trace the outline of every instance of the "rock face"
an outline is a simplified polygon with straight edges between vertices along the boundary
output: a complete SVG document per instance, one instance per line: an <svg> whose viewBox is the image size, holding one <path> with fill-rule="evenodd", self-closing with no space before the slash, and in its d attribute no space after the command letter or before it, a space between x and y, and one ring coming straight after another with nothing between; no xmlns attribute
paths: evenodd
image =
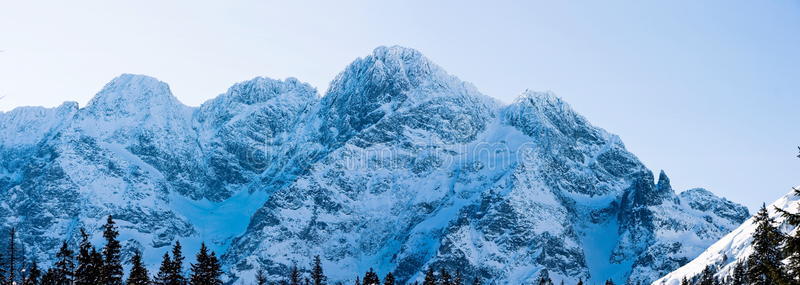
<svg viewBox="0 0 800 285"><path fill-rule="evenodd" d="M231 280L250 282L257 267L265 269L272 280L282 279L292 264L306 265L319 254L332 281L346 281L373 266L381 274L392 271L400 281L416 280L428 266L460 269L466 277L478 276L495 283L529 283L546 269L553 279L574 283L579 278L596 282L612 278L617 282L650 282L688 262L748 217L747 209L698 188L675 194L665 173L657 178L613 135L593 126L554 94L526 91L508 106L480 94L474 87L452 76L414 50L400 47L380 47L367 57L356 60L336 78L323 98L309 85L292 78L283 81L259 78L233 85L228 92L196 108L182 105L171 93L167 85L150 77L125 74L113 80L83 109L70 102L56 108L19 108L0 116L0 224L5 231L16 226L28 252L46 262L64 237L74 238L80 226L98 234L105 214L119 219L126 252L141 249L153 268L170 243L180 239L189 255L204 241L220 254Z"/></svg>

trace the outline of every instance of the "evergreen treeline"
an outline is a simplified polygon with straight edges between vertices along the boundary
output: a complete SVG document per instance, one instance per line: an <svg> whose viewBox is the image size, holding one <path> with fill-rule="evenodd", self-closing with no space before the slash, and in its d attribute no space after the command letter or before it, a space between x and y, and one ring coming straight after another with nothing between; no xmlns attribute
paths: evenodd
<svg viewBox="0 0 800 285"><path fill-rule="evenodd" d="M118 239L119 233L113 218L109 216L103 228L104 247L97 249L89 240L90 236L84 229L80 229L80 241L75 252L66 241L62 243L52 267L46 270L39 267L36 261L28 262L22 259L16 244L16 229L11 229L6 255L0 255L3 262L0 268L0 285L124 285L223 285L221 266L215 253L209 251L203 243L187 275L183 268L183 259L180 242L176 242L172 249L172 256L166 252L159 271L155 276L151 276L142 261L142 252L135 252L130 261L130 270L127 279L123 279L124 274L121 253L121 244Z"/></svg>

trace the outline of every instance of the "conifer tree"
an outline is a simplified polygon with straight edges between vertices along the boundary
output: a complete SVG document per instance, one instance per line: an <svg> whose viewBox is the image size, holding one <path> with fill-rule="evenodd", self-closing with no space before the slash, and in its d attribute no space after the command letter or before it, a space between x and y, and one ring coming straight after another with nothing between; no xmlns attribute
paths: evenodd
<svg viewBox="0 0 800 285"><path fill-rule="evenodd" d="M313 263L311 266L312 266L311 276L313 283L311 284L316 285L325 285L327 281L327 277L324 274L323 269L321 263L321 259L319 255L315 255Z"/></svg>
<svg viewBox="0 0 800 285"><path fill-rule="evenodd" d="M786 277L790 283L796 284L800 284L800 211L796 213L791 213L781 208L775 207L775 209L785 219L786 223L795 227L792 233L785 237L784 243L782 249L782 253L786 258L785 271ZM794 194L796 196L800 196L800 188L793 188ZM800 203L797 203L797 208L800 210ZM800 158L800 154L796 157Z"/></svg>
<svg viewBox="0 0 800 285"><path fill-rule="evenodd" d="M223 274L220 262L215 253L212 251L209 257L208 269L209 275L214 282L212 285L221 285L222 281L221 279Z"/></svg>
<svg viewBox="0 0 800 285"><path fill-rule="evenodd" d="M747 278L747 273L744 265L745 263L741 261L740 261L735 264L735 265L730 279L733 285L734 284L747 284L748 282Z"/></svg>
<svg viewBox="0 0 800 285"><path fill-rule="evenodd" d="M754 218L755 222L757 226L754 233L752 242L753 252L748 259L747 274L748 279L752 285L763 285L778 284L784 281L783 271L781 261L781 254L778 245L782 243L783 238L782 234L774 225L774 220L769 215L764 204Z"/></svg>
<svg viewBox="0 0 800 285"><path fill-rule="evenodd" d="M792 213L780 208L775 207L775 210L780 213L787 223L795 227L792 234L786 236L782 250L785 257L787 257L786 270L787 275L790 280L795 283L800 283L800 212L796 213ZM794 195L800 195L800 189L794 189ZM800 203L798 203L798 208L800 208Z"/></svg>
<svg viewBox="0 0 800 285"><path fill-rule="evenodd" d="M542 269L539 276L537 284L542 285L551 285L553 284L551 279L549 276L549 271L546 269Z"/></svg>
<svg viewBox="0 0 800 285"><path fill-rule="evenodd" d="M222 273L218 260L213 252L209 254L208 250L204 243L201 243L201 247L200 250L196 256L196 263L191 265L191 272L190 284L195 285L221 285L222 283L221 277Z"/></svg>
<svg viewBox="0 0 800 285"><path fill-rule="evenodd" d="M452 285L452 279L451 275L447 272L445 268L440 268L439 279L439 285Z"/></svg>
<svg viewBox="0 0 800 285"><path fill-rule="evenodd" d="M578 285L584 285L582 278L579 278L579 280L577 284Z"/></svg>
<svg viewBox="0 0 800 285"><path fill-rule="evenodd" d="M381 285L380 280L377 274L373 269L374 268L370 268L368 272L367 271L363 279L363 285Z"/></svg>
<svg viewBox="0 0 800 285"><path fill-rule="evenodd" d="M300 285L301 283L301 274L297 266L295 265L293 265L291 269L289 283L291 285Z"/></svg>
<svg viewBox="0 0 800 285"><path fill-rule="evenodd" d="M392 273L390 272L385 276L384 281L384 285L395 285L395 279Z"/></svg>
<svg viewBox="0 0 800 285"><path fill-rule="evenodd" d="M0 284L6 284L6 277L7 271L5 266L2 266L2 264L0 264ZM0 252L0 260L1 262L4 258L2 252Z"/></svg>
<svg viewBox="0 0 800 285"><path fill-rule="evenodd" d="M684 276L681 281L681 285L690 285L690 284L686 276Z"/></svg>
<svg viewBox="0 0 800 285"><path fill-rule="evenodd" d="M95 265L97 276L93 279L100 281L102 270L103 270L104 260L103 256L96 248L92 247L90 255L91 257L91 263Z"/></svg>
<svg viewBox="0 0 800 285"><path fill-rule="evenodd" d="M73 251L69 249L68 245L65 240L62 244L62 246L57 254L57 260L54 265L55 269L54 272L54 280L59 284L71 284L73 280L74 276L74 272L75 266L73 258Z"/></svg>
<svg viewBox="0 0 800 285"><path fill-rule="evenodd" d="M359 276L356 276L356 279L354 284L357 285L361 285L360 278Z"/></svg>
<svg viewBox="0 0 800 285"><path fill-rule="evenodd" d="M54 268L49 268L46 272L42 278L41 283L43 285L69 285L69 282L66 282L62 280L63 279L58 276L59 275L58 270Z"/></svg>
<svg viewBox="0 0 800 285"><path fill-rule="evenodd" d="M119 234L114 221L110 214L104 227L103 237L107 240L102 252L103 257L102 278L104 285L122 285L123 269L121 259L121 245L117 238Z"/></svg>
<svg viewBox="0 0 800 285"><path fill-rule="evenodd" d="M28 269L28 273L22 283L24 285L39 285L41 281L41 272L36 261L34 260L31 264Z"/></svg>
<svg viewBox="0 0 800 285"><path fill-rule="evenodd" d="M169 269L168 274L168 285L182 285L186 284L186 278L183 271L183 265L184 259L182 252L182 247L179 241L177 241L173 247L172 252L172 258Z"/></svg>
<svg viewBox="0 0 800 285"><path fill-rule="evenodd" d="M170 272L173 266L169 253L164 253L161 265L160 263L159 271L154 279L154 284L159 285L170 285Z"/></svg>
<svg viewBox="0 0 800 285"><path fill-rule="evenodd" d="M615 284L612 279L608 279L605 283L605 285L613 285Z"/></svg>
<svg viewBox="0 0 800 285"><path fill-rule="evenodd" d="M707 265L704 269L700 275L700 277L697 283L699 285L715 285L716 282L715 278L716 270L713 269L711 265Z"/></svg>
<svg viewBox="0 0 800 285"><path fill-rule="evenodd" d="M88 233L86 233L85 229L81 228L80 231L81 238L77 258L77 266L75 272L75 285L90 285L101 284L102 282L100 278L102 271L102 261L98 263L94 254L96 254L96 250L90 242Z"/></svg>
<svg viewBox="0 0 800 285"><path fill-rule="evenodd" d="M6 282L13 285L16 281L16 267L17 269L16 260L16 243L15 238L16 232L15 228L12 227L9 234L10 238L9 240L9 244L7 248L8 252L7 265L7 273Z"/></svg>
<svg viewBox="0 0 800 285"><path fill-rule="evenodd" d="M131 267L129 275L125 285L149 285L151 282L149 276L148 270L144 266L142 262L142 252L136 251L134 255L131 259Z"/></svg>
<svg viewBox="0 0 800 285"><path fill-rule="evenodd" d="M423 285L436 285L437 283L437 279L435 275L432 267L429 267L427 271L426 272L423 283Z"/></svg>
<svg viewBox="0 0 800 285"><path fill-rule="evenodd" d="M259 268L257 271L255 276L257 285L266 285L267 281L267 278L265 273L263 269L259 267Z"/></svg>

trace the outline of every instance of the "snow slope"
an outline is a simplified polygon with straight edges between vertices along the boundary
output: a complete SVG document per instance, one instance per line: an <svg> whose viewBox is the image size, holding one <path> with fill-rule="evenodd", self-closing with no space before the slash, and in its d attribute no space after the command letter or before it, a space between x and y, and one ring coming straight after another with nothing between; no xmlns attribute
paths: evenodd
<svg viewBox="0 0 800 285"><path fill-rule="evenodd" d="M674 285L679 284L683 277L691 278L701 273L706 266L713 265L719 267L717 277L726 277L730 275L737 262L742 262L748 258L752 252L752 236L757 226L752 217L737 228L709 247L690 262L652 283L655 284L667 284ZM793 213L798 212L798 204L800 198L792 191L766 207L770 216L775 220L778 227L785 233L790 233L794 231L794 227L786 223L784 218L775 210L776 207Z"/></svg>

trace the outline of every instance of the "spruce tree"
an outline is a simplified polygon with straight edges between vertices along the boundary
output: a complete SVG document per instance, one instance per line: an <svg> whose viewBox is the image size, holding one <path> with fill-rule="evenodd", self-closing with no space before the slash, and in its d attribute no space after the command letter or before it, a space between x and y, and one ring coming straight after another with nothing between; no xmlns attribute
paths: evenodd
<svg viewBox="0 0 800 285"><path fill-rule="evenodd" d="M102 271L102 261L98 262L95 256L96 250L89 240L89 235L82 227L80 230L81 239L77 257L77 267L75 271L75 285L90 285L101 284L102 282L100 278Z"/></svg>
<svg viewBox="0 0 800 285"><path fill-rule="evenodd" d="M193 285L199 285L204 283L204 281L208 274L206 270L209 257L208 250L203 242L199 251L196 256L196 262L190 265L190 277L189 282Z"/></svg>
<svg viewBox="0 0 800 285"><path fill-rule="evenodd" d="M7 282L6 280L7 270L4 264L0 263L0 284L6 284ZM0 252L0 262L5 259L4 258L2 252Z"/></svg>
<svg viewBox="0 0 800 285"><path fill-rule="evenodd" d="M551 279L549 276L549 271L546 269L542 269L540 272L540 276L539 276L537 284L542 285L551 285L553 284Z"/></svg>
<svg viewBox="0 0 800 285"><path fill-rule="evenodd" d="M65 240L62 244L62 246L56 256L57 260L54 265L55 269L55 281L59 284L70 284L73 282L75 265L74 263L73 256L74 252L69 248Z"/></svg>
<svg viewBox="0 0 800 285"><path fill-rule="evenodd" d="M757 225L754 233L752 242L753 252L748 259L747 277L752 285L760 285L781 284L784 280L783 270L781 262L781 253L778 247L782 242L783 238L782 234L774 225L774 220L769 215L764 204L754 218L754 221Z"/></svg>
<svg viewBox="0 0 800 285"><path fill-rule="evenodd" d="M289 283L291 285L300 285L301 283L301 274L297 266L295 265L293 265L291 269Z"/></svg>
<svg viewBox="0 0 800 285"><path fill-rule="evenodd" d="M432 267L429 267L427 271L426 272L423 283L423 285L437 285L437 279L435 275Z"/></svg>
<svg viewBox="0 0 800 285"><path fill-rule="evenodd" d="M209 258L208 268L209 276L213 281L212 285L220 285L223 283L221 279L223 273L220 262L213 250Z"/></svg>
<svg viewBox="0 0 800 285"><path fill-rule="evenodd" d="M776 207L774 208L785 219L786 223L795 227L792 234L786 236L782 250L783 254L787 257L786 269L787 276L793 283L800 283L800 211L797 213L792 213L780 208ZM795 188L793 193L797 196L800 195L800 189ZM800 203L798 203L798 207L800 210Z"/></svg>
<svg viewBox="0 0 800 285"><path fill-rule="evenodd" d="M94 279L99 281L98 282L102 281L101 280L101 274L103 269L104 261L103 255L99 252L96 248L92 247L90 255L91 257L91 263L94 264L96 270L95 271L97 275Z"/></svg>
<svg viewBox="0 0 800 285"><path fill-rule="evenodd" d="M355 283L353 284L357 285L361 285L360 278L359 276L356 276Z"/></svg>
<svg viewBox="0 0 800 285"><path fill-rule="evenodd" d="M704 269L700 275L700 277L697 283L699 285L715 285L716 281L715 277L716 271L711 265L707 265Z"/></svg>
<svg viewBox="0 0 800 285"><path fill-rule="evenodd" d="M384 278L384 285L395 285L395 279L392 273L390 271Z"/></svg>
<svg viewBox="0 0 800 285"><path fill-rule="evenodd" d="M732 284L747 284L748 282L747 277L747 273L744 264L745 263L741 261L737 261L735 265L730 279Z"/></svg>
<svg viewBox="0 0 800 285"><path fill-rule="evenodd" d="M578 285L584 285L582 278L579 278L579 280L577 284Z"/></svg>
<svg viewBox="0 0 800 285"><path fill-rule="evenodd" d="M25 278L22 283L24 285L37 285L41 284L41 272L36 261L33 261L29 267L27 276L25 276Z"/></svg>
<svg viewBox="0 0 800 285"><path fill-rule="evenodd" d="M363 279L363 285L381 285L380 280L377 274L373 269L374 268L370 268L368 272L367 271Z"/></svg>
<svg viewBox="0 0 800 285"><path fill-rule="evenodd" d="M104 285L122 285L123 269L121 259L121 244L117 239L119 234L114 221L110 214L104 227L103 237L105 238L106 242L102 252L103 257L102 278Z"/></svg>
<svg viewBox="0 0 800 285"><path fill-rule="evenodd" d="M608 279L605 283L605 285L613 285L615 284L612 279Z"/></svg>
<svg viewBox="0 0 800 285"><path fill-rule="evenodd" d="M256 272L255 279L256 277L256 284L259 285L266 285L267 283L267 278L265 273L263 269L259 267L259 268Z"/></svg>
<svg viewBox="0 0 800 285"><path fill-rule="evenodd" d="M177 241L173 247L172 252L172 258L169 269L167 273L168 277L168 285L182 285L186 284L186 278L183 271L183 266L184 258L182 254L182 247L179 241Z"/></svg>
<svg viewBox="0 0 800 285"><path fill-rule="evenodd" d="M160 263L159 271L154 279L154 284L159 285L170 285L170 272L172 268L172 261L168 253L164 253L161 265Z"/></svg>
<svg viewBox="0 0 800 285"><path fill-rule="evenodd" d="M131 259L131 267L129 275L125 285L149 285L151 282L149 276L148 270L144 266L142 262L142 252L136 251L134 255Z"/></svg>
<svg viewBox="0 0 800 285"><path fill-rule="evenodd" d="M46 271L46 272L42 278L41 283L43 285L69 285L70 283L63 280L59 276L58 270L55 268L51 268Z"/></svg>
<svg viewBox="0 0 800 285"><path fill-rule="evenodd" d="M218 260L213 252L209 254L208 250L204 243L202 242L200 250L196 256L196 263L191 265L191 275L190 284L195 285L221 285L222 283L221 276L222 274L220 265Z"/></svg>
<svg viewBox="0 0 800 285"><path fill-rule="evenodd" d="M311 276L313 283L311 284L316 285L325 285L327 281L327 277L324 274L323 269L321 263L321 259L319 255L315 255L313 263L311 266L312 266Z"/></svg>
<svg viewBox="0 0 800 285"><path fill-rule="evenodd" d="M9 240L9 244L7 248L8 252L7 265L7 275L6 282L10 284L15 284L16 280L17 280L16 275L16 267L17 269L16 260L16 243L15 238L16 232L15 228L12 227L9 234L10 238Z"/></svg>
<svg viewBox="0 0 800 285"><path fill-rule="evenodd" d="M690 284L686 276L684 276L681 281L681 284L679 285L690 285Z"/></svg>

